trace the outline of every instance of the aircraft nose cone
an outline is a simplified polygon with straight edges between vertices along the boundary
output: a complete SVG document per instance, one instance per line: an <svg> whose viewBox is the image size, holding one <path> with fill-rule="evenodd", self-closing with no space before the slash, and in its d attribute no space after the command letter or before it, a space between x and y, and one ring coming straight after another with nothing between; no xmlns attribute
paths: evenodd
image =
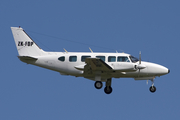
<svg viewBox="0 0 180 120"><path fill-rule="evenodd" d="M155 74L153 75L158 76L164 75L170 73L170 70L167 68L161 65L153 63L143 63L146 64L149 74L153 74L151 75Z"/></svg>
<svg viewBox="0 0 180 120"><path fill-rule="evenodd" d="M158 66L157 70L158 68L159 70L159 74L160 74L164 75L169 73L171 71L169 69L163 66Z"/></svg>

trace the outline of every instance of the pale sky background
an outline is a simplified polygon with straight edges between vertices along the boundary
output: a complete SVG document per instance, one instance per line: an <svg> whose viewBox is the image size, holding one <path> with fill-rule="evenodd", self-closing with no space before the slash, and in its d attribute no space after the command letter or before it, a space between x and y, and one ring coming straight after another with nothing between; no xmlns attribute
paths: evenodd
<svg viewBox="0 0 180 120"><path fill-rule="evenodd" d="M179 78L180 42L180 0L88 0L35 0L1 0L0 5L0 38L1 42L0 51L1 56L0 73L0 120L121 120L180 120L180 82ZM109 95L105 94L103 89L99 90L94 88L94 81L88 80L84 78L79 78L68 76L63 76L56 72L23 63L17 57L18 55L10 28L10 27L22 27L43 50L48 51L64 51L63 48L70 52L90 52L89 47L95 52L123 52L131 54L138 57L141 50L142 54L142 60L157 63L167 67L171 70L170 74L160 77L155 78L155 85L158 90L154 93L150 93L149 89L151 82L147 85L145 81L136 81L130 78L126 79L122 78L118 79L113 79L112 84L113 92Z"/></svg>

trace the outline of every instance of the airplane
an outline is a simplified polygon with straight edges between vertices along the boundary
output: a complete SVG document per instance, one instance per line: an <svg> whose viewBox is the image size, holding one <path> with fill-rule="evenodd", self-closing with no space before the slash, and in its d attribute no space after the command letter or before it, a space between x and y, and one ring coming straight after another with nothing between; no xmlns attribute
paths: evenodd
<svg viewBox="0 0 180 120"><path fill-rule="evenodd" d="M34 65L44 68L59 72L62 75L69 75L77 77L83 77L95 81L94 85L96 89L100 89L104 86L102 82L106 82L105 83L104 93L108 94L112 93L112 89L111 85L112 81L112 78L133 78L136 80L148 80L152 81L152 86L148 89L153 93L156 91L156 87L154 85L154 79L157 77L168 74L170 71L169 69L161 65L149 62L141 61L141 51L139 54L139 59L129 54L125 53L104 53L94 52L90 49L91 52L68 52L64 48L65 52L47 52L41 49L30 37L21 27L11 27L12 32L17 49L19 55L18 58L23 62Z"/></svg>

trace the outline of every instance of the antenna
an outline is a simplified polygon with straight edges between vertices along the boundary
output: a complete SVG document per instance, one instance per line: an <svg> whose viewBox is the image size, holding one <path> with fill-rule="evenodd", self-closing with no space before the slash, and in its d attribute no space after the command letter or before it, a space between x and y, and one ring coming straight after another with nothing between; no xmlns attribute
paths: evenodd
<svg viewBox="0 0 180 120"><path fill-rule="evenodd" d="M94 52L92 50L89 46L89 48L92 54Z"/></svg>
<svg viewBox="0 0 180 120"><path fill-rule="evenodd" d="M66 53L68 53L68 51L64 48L63 48Z"/></svg>

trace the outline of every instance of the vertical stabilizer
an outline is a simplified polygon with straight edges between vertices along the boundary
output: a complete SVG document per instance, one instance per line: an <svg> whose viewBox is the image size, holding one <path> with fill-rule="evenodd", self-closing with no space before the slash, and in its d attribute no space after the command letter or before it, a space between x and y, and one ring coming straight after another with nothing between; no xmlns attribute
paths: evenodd
<svg viewBox="0 0 180 120"><path fill-rule="evenodd" d="M32 40L22 28L16 27L11 27L12 32L15 42L19 55L20 56L40 56L44 54L44 51Z"/></svg>

